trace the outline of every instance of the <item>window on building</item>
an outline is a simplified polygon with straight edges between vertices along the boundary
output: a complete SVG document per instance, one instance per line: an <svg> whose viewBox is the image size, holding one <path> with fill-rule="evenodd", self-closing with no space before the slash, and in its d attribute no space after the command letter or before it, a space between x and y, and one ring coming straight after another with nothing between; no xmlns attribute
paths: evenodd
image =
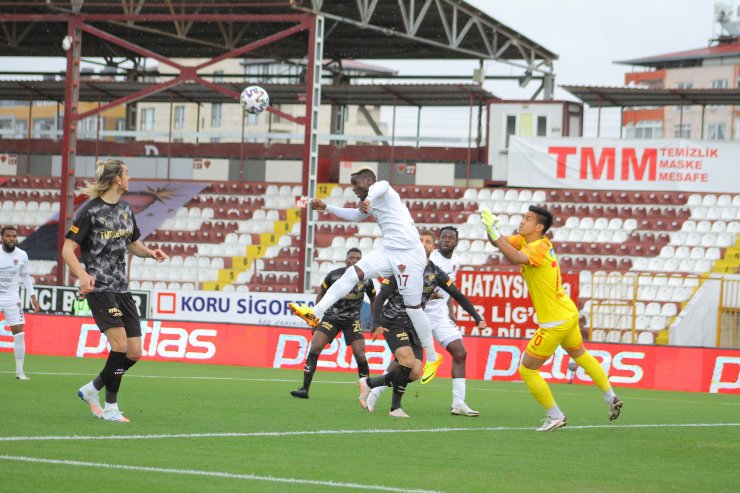
<svg viewBox="0 0 740 493"><path fill-rule="evenodd" d="M691 124L676 124L674 130L674 137L684 139L691 139Z"/></svg>
<svg viewBox="0 0 740 493"><path fill-rule="evenodd" d="M679 82L675 85L677 89L692 89L693 87L693 83L691 82ZM690 111L692 107L688 106L676 106L675 109L679 112L683 111L685 113Z"/></svg>
<svg viewBox="0 0 740 493"><path fill-rule="evenodd" d="M726 140L726 123L711 123L707 125L707 139L712 140Z"/></svg>
<svg viewBox="0 0 740 493"><path fill-rule="evenodd" d="M506 115L506 127L505 144L505 148L509 148L509 140L511 135L516 135L516 115Z"/></svg>
<svg viewBox="0 0 740 493"><path fill-rule="evenodd" d="M634 123L630 122L625 125L624 126L624 133L625 139L634 139L635 130L635 126Z"/></svg>
<svg viewBox="0 0 740 493"><path fill-rule="evenodd" d="M536 135L538 136L542 136L543 137L547 135L547 117L545 116L538 116L537 119L537 131Z"/></svg>
<svg viewBox="0 0 740 493"><path fill-rule="evenodd" d="M210 140L211 143L219 143L220 141L220 137L211 137Z"/></svg>
<svg viewBox="0 0 740 493"><path fill-rule="evenodd" d="M212 103L211 114L211 127L220 127L222 120L222 103Z"/></svg>
<svg viewBox="0 0 740 493"><path fill-rule="evenodd" d="M151 130L154 128L155 114L155 108L144 108L141 112L141 119L140 130Z"/></svg>
<svg viewBox="0 0 740 493"><path fill-rule="evenodd" d="M103 130L105 129L105 117L100 117L99 120L99 115L95 115L84 119L79 122L77 127L78 131L90 134L92 133L96 133L98 129L98 123L100 120L100 129Z"/></svg>
<svg viewBox="0 0 740 493"><path fill-rule="evenodd" d="M174 107L174 129L183 129L185 126L185 105L179 105Z"/></svg>
<svg viewBox="0 0 740 493"><path fill-rule="evenodd" d="M628 124L626 128L627 138L642 139L656 139L662 137L662 121L658 120L654 120L652 121L640 121L633 125Z"/></svg>
<svg viewBox="0 0 740 493"><path fill-rule="evenodd" d="M223 69L218 71L214 71L213 74L213 82L216 83L223 83L224 81L224 73Z"/></svg>
<svg viewBox="0 0 740 493"><path fill-rule="evenodd" d="M710 83L710 87L713 89L725 89L729 87L728 80L726 79L718 79L716 80L712 80Z"/></svg>
<svg viewBox="0 0 740 493"><path fill-rule="evenodd" d="M269 119L270 117L272 123L280 123L282 119L280 115L272 113L269 113ZM281 105L277 104L275 105L271 105L272 108L277 110L281 110Z"/></svg>

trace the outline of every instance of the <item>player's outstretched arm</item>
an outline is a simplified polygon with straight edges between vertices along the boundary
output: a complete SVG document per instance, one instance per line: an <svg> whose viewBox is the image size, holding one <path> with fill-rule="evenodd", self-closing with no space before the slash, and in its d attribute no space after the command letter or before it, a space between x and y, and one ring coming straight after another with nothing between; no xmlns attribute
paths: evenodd
<svg viewBox="0 0 740 493"><path fill-rule="evenodd" d="M464 310L473 317L479 327L483 329L486 325L485 321L477 311L474 306L466 296L458 290L454 284L450 283L444 283L440 286L456 301L457 301Z"/></svg>
<svg viewBox="0 0 740 493"><path fill-rule="evenodd" d="M325 211L335 215L341 219L351 221L360 221L366 219L369 215L369 214L361 212L358 208L341 208L329 205L326 204Z"/></svg>
<svg viewBox="0 0 740 493"><path fill-rule="evenodd" d="M499 218L491 212L488 208L484 208L481 213L481 223L486 227L488 239L490 243L498 248L509 262L516 265L529 264L529 257L513 246L509 241L508 237L502 235L499 230Z"/></svg>
<svg viewBox="0 0 740 493"><path fill-rule="evenodd" d="M139 240L129 243L127 248L130 253L139 257L144 258L152 258L161 263L162 262L168 259L168 255L158 248L153 250L146 247Z"/></svg>

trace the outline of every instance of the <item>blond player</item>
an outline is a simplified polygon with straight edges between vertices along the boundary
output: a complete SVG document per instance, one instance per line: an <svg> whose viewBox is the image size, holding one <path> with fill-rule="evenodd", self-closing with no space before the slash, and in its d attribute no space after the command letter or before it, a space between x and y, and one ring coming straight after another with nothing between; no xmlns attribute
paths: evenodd
<svg viewBox="0 0 740 493"><path fill-rule="evenodd" d="M293 313L305 320L312 327L316 327L328 309L364 279L394 276L405 304L405 309L425 351L427 360L422 377L424 383L430 382L434 377L443 357L435 351L432 329L421 305L424 272L427 260L425 251L419 240L419 236L407 207L387 181L377 181L374 171L368 167L360 167L352 172L351 179L353 190L361 202L358 208L340 208L329 205L318 199L311 200L311 209L329 212L344 220L360 221L374 215L383 235L384 246L371 252L350 268L330 287L319 302L312 308L306 305L288 304Z"/></svg>
<svg viewBox="0 0 740 493"><path fill-rule="evenodd" d="M16 364L16 379L24 381L29 380L24 371L25 347L24 314L19 294L19 280L22 279L26 291L31 299L35 313L40 310L37 298L34 292L33 283L28 271L28 254L16 246L18 242L16 228L5 224L0 232L2 239L2 248L0 252L0 312L4 313L5 321L10 328L14 339L14 353Z"/></svg>
<svg viewBox="0 0 740 493"><path fill-rule="evenodd" d="M583 368L602 392L608 408L608 418L612 420L619 418L622 402L615 394L605 372L596 359L585 350L580 330L578 308L563 290L560 268L553 246L545 234L552 225L553 219L551 213L542 207L530 206L519 227L518 234L508 237L502 236L498 229L498 218L488 209L482 210L481 221L486 228L490 242L499 249L510 263L520 266L537 315L539 327L527 346L518 371L533 396L546 410L546 419L538 431L551 431L566 425L567 419L556 403L548 385L539 372L539 368L552 356L559 345L563 347L573 360Z"/></svg>

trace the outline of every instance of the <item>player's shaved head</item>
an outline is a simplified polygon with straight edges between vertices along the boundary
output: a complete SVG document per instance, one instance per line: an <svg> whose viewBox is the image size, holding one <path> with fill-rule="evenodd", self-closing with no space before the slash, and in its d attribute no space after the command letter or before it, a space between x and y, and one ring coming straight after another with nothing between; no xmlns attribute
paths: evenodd
<svg viewBox="0 0 740 493"><path fill-rule="evenodd" d="M356 177L369 178L376 182L377 178L374 170L367 166L363 166L357 168L351 172L351 177Z"/></svg>

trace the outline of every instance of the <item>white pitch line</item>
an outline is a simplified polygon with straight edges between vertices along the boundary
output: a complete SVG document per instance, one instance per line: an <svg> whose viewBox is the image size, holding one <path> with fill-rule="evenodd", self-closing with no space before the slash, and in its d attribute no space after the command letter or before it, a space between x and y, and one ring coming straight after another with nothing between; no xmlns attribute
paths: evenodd
<svg viewBox="0 0 740 493"><path fill-rule="evenodd" d="M115 435L93 436L76 435L58 436L0 436L0 442L53 441L89 441L112 440L147 440L189 438L234 438L267 437L313 436L328 435L339 435L399 433L430 433L471 432L489 431L493 432L506 431L533 431L533 427L455 427L423 429L370 429L348 430L318 430L275 432L235 432L213 433L173 434L139 435ZM726 427L740 426L740 423L678 423L652 424L607 425L592 425L566 426L563 430L599 429L668 428Z"/></svg>
<svg viewBox="0 0 740 493"><path fill-rule="evenodd" d="M295 379L229 377L191 376L161 375L150 375L130 374L126 373L126 378L165 379L188 380L263 382L274 382L301 383ZM629 397L628 400L638 400L660 402L672 402L690 404L701 404L710 403L707 401L693 400L663 399L639 397ZM468 390L487 392L522 393L529 394L529 390L522 390L494 388L488 388L473 386L468 386ZM28 375L67 376L75 376L90 377L90 373L60 372L27 372ZM345 381L315 380L313 384L356 385L356 381ZM559 392L558 395L565 396L580 397L584 397L584 394ZM740 406L740 403L717 403L723 405ZM15 372L9 371L0 371L0 374L12 374ZM696 395L703 396L712 394L699 393Z"/></svg>
<svg viewBox="0 0 740 493"><path fill-rule="evenodd" d="M63 460L18 456L0 455L0 460L60 465L136 471L184 475L213 477L220 478L297 484L312 485L375 491L384 491L406 493L442 493L434 490L408 489L376 485L367 485L355 483L344 483L340 482L290 478L283 478L271 476L261 476L250 474L242 474L214 471L151 467L67 460Z"/></svg>

